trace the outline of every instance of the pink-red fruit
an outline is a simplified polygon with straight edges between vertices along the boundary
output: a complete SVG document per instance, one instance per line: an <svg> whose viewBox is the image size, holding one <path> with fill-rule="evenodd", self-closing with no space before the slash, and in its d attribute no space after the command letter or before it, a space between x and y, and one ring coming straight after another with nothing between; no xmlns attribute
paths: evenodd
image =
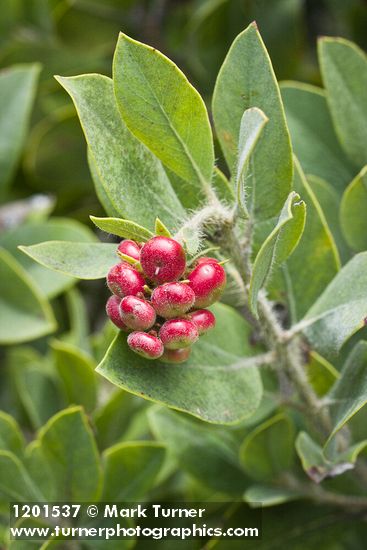
<svg viewBox="0 0 367 550"><path fill-rule="evenodd" d="M142 331L150 329L154 324L156 320L156 313L152 306L146 301L135 296L126 296L121 300L120 307L120 316L123 321L130 329Z"/></svg>
<svg viewBox="0 0 367 550"><path fill-rule="evenodd" d="M140 257L140 247L134 241L126 239L126 240L121 241L121 242L118 247L118 251L135 259L139 261Z"/></svg>
<svg viewBox="0 0 367 550"><path fill-rule="evenodd" d="M140 254L140 262L146 277L155 283L160 284L177 280L183 275L186 267L186 262L185 253L181 245L173 239L163 236L155 236L143 245Z"/></svg>
<svg viewBox="0 0 367 550"><path fill-rule="evenodd" d="M106 312L111 321L120 329L128 332L129 329L122 320L120 314L119 308L121 300L118 296L112 294L109 298L106 304Z"/></svg>
<svg viewBox="0 0 367 550"><path fill-rule="evenodd" d="M199 264L198 264L188 276L189 284L196 296L195 307L202 308L208 307L219 299L226 285L226 273L222 266L214 262L204 262Z"/></svg>
<svg viewBox="0 0 367 550"><path fill-rule="evenodd" d="M193 305L195 301L195 294L188 284L177 282L170 282L162 285L156 288L153 292L151 299L152 304L157 314L162 317L169 318L179 317L188 311Z"/></svg>
<svg viewBox="0 0 367 550"><path fill-rule="evenodd" d="M210 330L210 329L214 328L216 321L214 314L210 311L206 309L201 309L192 312L188 314L189 320L193 322L197 328L200 336Z"/></svg>
<svg viewBox="0 0 367 550"><path fill-rule="evenodd" d="M216 263L218 264L219 262L220 261L215 258L209 257L206 257L205 256L198 258L198 259L196 263L197 265L205 263Z"/></svg>
<svg viewBox="0 0 367 550"><path fill-rule="evenodd" d="M160 329L159 336L165 348L171 350L189 347L198 339L199 335L198 330L195 325L195 324L188 320L184 319L173 319L165 322Z"/></svg>
<svg viewBox="0 0 367 550"><path fill-rule="evenodd" d="M133 295L134 296L141 292L144 292L145 281L143 275L126 263L122 262L117 264L111 268L107 276L107 284L112 293L122 298L129 295Z"/></svg>
<svg viewBox="0 0 367 550"><path fill-rule="evenodd" d="M153 335L143 332L137 331L130 334L127 339L127 342L131 350L143 357L147 359L157 359L162 356L164 349L163 345L160 339Z"/></svg>
<svg viewBox="0 0 367 550"><path fill-rule="evenodd" d="M165 349L165 350L161 358L161 360L165 362L178 364L181 363L185 362L189 358L191 351L191 347L186 347L188 348L178 349Z"/></svg>

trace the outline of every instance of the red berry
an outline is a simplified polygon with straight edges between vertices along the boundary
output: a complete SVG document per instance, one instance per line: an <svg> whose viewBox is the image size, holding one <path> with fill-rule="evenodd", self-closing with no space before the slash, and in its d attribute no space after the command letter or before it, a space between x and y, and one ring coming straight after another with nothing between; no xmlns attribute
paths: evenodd
<svg viewBox="0 0 367 550"><path fill-rule="evenodd" d="M122 320L130 329L143 331L149 329L154 325L156 318L156 313L152 306L146 301L135 296L126 296L121 300L120 307L120 315Z"/></svg>
<svg viewBox="0 0 367 550"><path fill-rule="evenodd" d="M160 329L159 336L166 349L177 349L189 347L198 339L199 335L197 328L191 321L184 319L173 319L165 322Z"/></svg>
<svg viewBox="0 0 367 550"><path fill-rule="evenodd" d="M189 283L195 294L196 298L195 303L195 307L208 307L219 299L225 287L226 281L226 273L222 266L214 262L208 263L201 263L194 268L192 272L188 275Z"/></svg>
<svg viewBox="0 0 367 550"><path fill-rule="evenodd" d="M195 301L195 294L188 284L177 282L171 282L158 287L154 290L151 298L152 304L157 314L165 318L172 318L180 316L187 312L193 305Z"/></svg>
<svg viewBox="0 0 367 550"><path fill-rule="evenodd" d="M127 239L122 241L121 242L118 247L118 251L135 259L139 261L140 257L140 248L136 242Z"/></svg>
<svg viewBox="0 0 367 550"><path fill-rule="evenodd" d="M215 259L217 258L206 257L204 256L197 259L196 265L202 264L205 263L219 263L219 260Z"/></svg>
<svg viewBox="0 0 367 550"><path fill-rule="evenodd" d="M143 275L133 268L133 267L126 263L120 262L122 263L117 264L111 268L107 276L107 284L112 293L122 298L128 295L132 295L134 296L141 292L144 292L145 281Z"/></svg>
<svg viewBox="0 0 367 550"><path fill-rule="evenodd" d="M210 311L206 309L200 309L189 313L187 317L194 323L198 330L200 336L202 334L215 327L216 320L214 314Z"/></svg>
<svg viewBox="0 0 367 550"><path fill-rule="evenodd" d="M147 359L155 359L159 358L163 354L164 348L162 343L160 339L155 336L140 331L138 332L134 332L130 334L127 339L127 342L131 350L143 357Z"/></svg>
<svg viewBox="0 0 367 550"><path fill-rule="evenodd" d="M176 349L165 349L165 350L161 358L163 362L173 363L177 364L185 362L189 358L191 351L191 347L186 347L188 348Z"/></svg>
<svg viewBox="0 0 367 550"><path fill-rule="evenodd" d="M129 329L122 320L120 314L119 308L121 300L118 296L113 295L109 297L109 298L106 304L106 312L111 321L120 329L128 332Z"/></svg>
<svg viewBox="0 0 367 550"><path fill-rule="evenodd" d="M163 236L155 236L142 246L140 257L141 265L146 276L148 278L157 284L178 280L184 273L186 265L185 253L181 245L173 239Z"/></svg>

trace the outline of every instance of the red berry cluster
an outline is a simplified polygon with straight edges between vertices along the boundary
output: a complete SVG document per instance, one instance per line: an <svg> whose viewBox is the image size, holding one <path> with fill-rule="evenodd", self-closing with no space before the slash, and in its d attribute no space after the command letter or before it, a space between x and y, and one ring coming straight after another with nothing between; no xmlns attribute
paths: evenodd
<svg viewBox="0 0 367 550"><path fill-rule="evenodd" d="M161 359L168 362L179 363L186 361L190 354L191 346L200 336L215 326L215 317L211 311L204 309L218 300L226 285L226 275L223 268L215 258L201 257L192 269L187 269L185 253L181 245L173 239L165 236L155 236L142 245L130 240L123 240L118 247L118 252L136 261L135 266L123 260L111 268L107 276L107 285L113 294L108 300L106 306L107 315L118 328L130 333L127 339L129 347L138 354L149 359Z"/></svg>

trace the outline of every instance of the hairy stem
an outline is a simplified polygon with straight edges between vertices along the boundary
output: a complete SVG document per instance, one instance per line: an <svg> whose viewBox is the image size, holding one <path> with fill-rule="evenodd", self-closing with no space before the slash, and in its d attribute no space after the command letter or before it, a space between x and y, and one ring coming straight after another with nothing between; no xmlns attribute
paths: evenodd
<svg viewBox="0 0 367 550"><path fill-rule="evenodd" d="M308 381L304 366L305 361L301 337L291 336L289 331L283 328L274 310L272 303L268 300L265 291L260 291L258 300L259 319L255 319L246 307L245 316L252 324L261 336L268 349L276 352L278 370L287 376L294 386L304 407L306 413L313 427L325 439L331 430L330 414L327 407L323 407L321 402ZM248 225L246 229L246 242L242 247L233 225L227 223L223 226L222 237L218 242L228 250L237 269L246 284L248 284L251 276L251 256L250 251L252 239L252 227Z"/></svg>
<svg viewBox="0 0 367 550"><path fill-rule="evenodd" d="M227 224L230 218L230 211L219 203L215 202L193 213L193 214L181 227L179 231L174 235L174 239L182 243L185 239L186 231L191 230L200 234L201 236L205 228L211 227L213 228L220 227Z"/></svg>
<svg viewBox="0 0 367 550"><path fill-rule="evenodd" d="M367 510L367 497L355 495L349 495L333 492L325 489L321 486L314 483L307 482L307 483L302 482L292 475L287 475L282 480L282 485L293 491L298 492L314 502L321 504L327 504L343 508L349 510L354 513Z"/></svg>

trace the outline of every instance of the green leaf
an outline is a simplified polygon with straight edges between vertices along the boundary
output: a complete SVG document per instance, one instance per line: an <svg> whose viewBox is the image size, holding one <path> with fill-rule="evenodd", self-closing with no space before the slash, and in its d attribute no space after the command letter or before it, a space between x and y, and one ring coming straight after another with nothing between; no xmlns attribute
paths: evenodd
<svg viewBox="0 0 367 550"><path fill-rule="evenodd" d="M17 501L25 501L42 500L42 497L28 475L23 465L17 457L9 451L1 450L0 453L0 494L5 496L6 500Z"/></svg>
<svg viewBox="0 0 367 550"><path fill-rule="evenodd" d="M315 442L306 432L300 432L297 437L296 444L296 449L304 470L306 473L314 482L319 483L325 479L334 477L340 475L353 468L359 454L367 445L367 441L357 444L340 454L335 456L333 460L329 460L325 455L322 447Z"/></svg>
<svg viewBox="0 0 367 550"><path fill-rule="evenodd" d="M342 370L339 378L328 395L331 405L331 413L333 425L333 429L330 435L329 440L367 403L367 341L360 341L354 348L348 357Z"/></svg>
<svg viewBox="0 0 367 550"><path fill-rule="evenodd" d="M95 410L93 417L95 428L97 441L100 448L104 449L120 440L127 430L134 419L136 413L141 409L145 402L130 393L117 389L112 394L108 400L99 408Z"/></svg>
<svg viewBox="0 0 367 550"><path fill-rule="evenodd" d="M303 199L307 205L307 217L302 238L298 246L292 255L282 267L283 280L280 285L281 291L278 299L282 300L285 293L287 297L292 322L302 318L338 271L340 264L338 253L324 215L317 200L304 175L301 166L295 160L294 186L295 190Z"/></svg>
<svg viewBox="0 0 367 550"><path fill-rule="evenodd" d="M327 393L339 377L339 373L331 363L315 351L311 350L308 357L308 361L306 365L308 379L317 395L322 396Z"/></svg>
<svg viewBox="0 0 367 550"><path fill-rule="evenodd" d="M52 473L52 479L57 495L56 500L75 501L94 501L100 494L102 473L96 446L91 429L88 424L87 419L81 408L77 407L71 407L55 415L42 429L39 434L39 439L41 446L41 451L45 458Z"/></svg>
<svg viewBox="0 0 367 550"><path fill-rule="evenodd" d="M232 185L227 178L223 172L217 167L215 167L213 177L212 184L216 192L219 199L224 202L228 204L233 204L235 199L235 194Z"/></svg>
<svg viewBox="0 0 367 550"><path fill-rule="evenodd" d="M115 218L119 217L119 212L112 202L104 188L102 180L98 172L97 166L92 154L88 147L87 155L89 168L94 185L97 197L104 209L108 216L115 217Z"/></svg>
<svg viewBox="0 0 367 550"><path fill-rule="evenodd" d="M307 338L316 351L325 356L334 355L338 352L347 339L364 326L367 315L367 296L366 292L367 278L367 252L354 256L339 272L307 313L300 325Z"/></svg>
<svg viewBox="0 0 367 550"><path fill-rule="evenodd" d="M29 418L31 425L36 429L40 428L50 417L66 405L61 392L59 381L55 376L48 358L45 359L32 348L21 347L19 348L13 348L9 354L9 367L17 394L18 399Z"/></svg>
<svg viewBox="0 0 367 550"><path fill-rule="evenodd" d="M56 328L56 322L49 304L41 294L31 278L18 262L4 249L0 249L0 278L1 282L0 297L0 315L2 320L0 331L0 343L5 344L12 344L32 340L53 332Z"/></svg>
<svg viewBox="0 0 367 550"><path fill-rule="evenodd" d="M149 412L149 418L153 432L158 440L162 441L166 444L169 451L183 471L187 472L200 482L216 491L232 494L239 494L248 486L248 480L241 469L236 452L236 446L227 432L215 430L210 426L200 424L182 415L163 408L154 407Z"/></svg>
<svg viewBox="0 0 367 550"><path fill-rule="evenodd" d="M159 216L170 228L174 228L178 220L184 215L184 211L158 159L152 155L150 151L132 135L123 122L119 113L114 95L112 79L96 74L69 78L57 77L61 85L68 91L76 107L96 171L109 205L121 215L153 230L155 218Z"/></svg>
<svg viewBox="0 0 367 550"><path fill-rule="evenodd" d="M269 119L254 153L248 178L250 191L249 204L253 204L255 216L259 219L265 219L278 214L291 190L293 166L290 140L279 90L269 57L254 22L235 39L219 72L213 96L213 114L218 137L229 167L233 170L237 157L237 143L242 117L245 110L254 107L261 109Z"/></svg>
<svg viewBox="0 0 367 550"><path fill-rule="evenodd" d="M22 151L27 133L31 110L35 96L38 77L41 68L39 64L31 64L14 66L0 72L0 190L0 196L4 197L7 189L13 176Z"/></svg>
<svg viewBox="0 0 367 550"><path fill-rule="evenodd" d="M96 238L89 228L74 220L63 218L53 218L49 220L40 222L28 222L5 233L0 236L0 245L9 251L23 267L39 288L40 292L46 296L52 298L69 288L75 283L74 279L60 274L50 275L49 270L36 263L24 254L18 248L19 244L27 246L36 244L43 240L46 235L49 240L60 240L76 242L96 242Z"/></svg>
<svg viewBox="0 0 367 550"><path fill-rule="evenodd" d="M357 251L362 251L367 249L367 219L366 215L367 209L367 166L365 166L357 176L353 180L344 192L340 206L340 222L346 240L351 248Z"/></svg>
<svg viewBox="0 0 367 550"><path fill-rule="evenodd" d="M133 266L139 271L142 271L141 265L139 261L132 257L117 250L117 254L120 259L127 263L128 263Z"/></svg>
<svg viewBox="0 0 367 550"><path fill-rule="evenodd" d="M168 237L171 237L171 233L159 218L156 218L155 225L155 233L156 235L160 235Z"/></svg>
<svg viewBox="0 0 367 550"><path fill-rule="evenodd" d="M249 304L252 311L257 314L257 299L259 291L265 286L268 278L273 270L287 260L297 246L302 235L304 229L306 217L306 205L300 198L299 194L293 191L289 195L285 203L279 216L277 224L262 245L254 261L253 270L250 282L249 295Z"/></svg>
<svg viewBox="0 0 367 550"><path fill-rule="evenodd" d="M13 453L18 456L22 455L24 446L24 438L17 423L13 417L2 411L0 411L0 450L7 450Z"/></svg>
<svg viewBox="0 0 367 550"><path fill-rule="evenodd" d="M120 443L109 448L103 453L103 458L105 474L105 479L102 500L114 502L131 501L135 501L141 499L154 485L164 462L165 454L165 446L155 442L148 441L144 442Z"/></svg>
<svg viewBox="0 0 367 550"><path fill-rule="evenodd" d="M324 90L320 88L306 84L295 82L286 82L281 84L280 88L292 141L294 151L306 174L320 177L333 184L334 188L340 193L353 176L354 168L341 147L337 138L330 115Z"/></svg>
<svg viewBox="0 0 367 550"><path fill-rule="evenodd" d="M253 212L254 202L254 193L252 196L252 204L248 207L245 194L249 185L251 178L249 175L249 167L253 152L260 137L265 125L269 121L266 116L260 109L254 108L250 108L245 111L242 117L240 126L238 150L238 154L236 178L237 198L238 203L243 209L247 217L249 211Z"/></svg>
<svg viewBox="0 0 367 550"><path fill-rule="evenodd" d="M42 495L42 501L52 501L58 499L58 491L53 479L52 464L49 464L47 459L43 452L39 439L35 439L26 447L24 463L27 469L27 471L33 482L35 484Z"/></svg>
<svg viewBox="0 0 367 550"><path fill-rule="evenodd" d="M97 385L96 376L94 371L95 367L94 363L86 353L72 345L55 340L50 344L54 354L55 364L69 404L73 404L82 405L87 412L91 412L95 408L97 399Z"/></svg>
<svg viewBox="0 0 367 550"><path fill-rule="evenodd" d="M365 145L367 140L367 130L365 122L367 115L367 99L366 95L367 81L367 61L365 53L355 44L342 38L323 37L319 40L318 47L319 61L323 80L327 94L327 99L334 125L341 144L348 156L358 165L363 165L367 163L367 153Z"/></svg>
<svg viewBox="0 0 367 550"><path fill-rule="evenodd" d="M91 221L98 227L104 231L125 239L130 239L141 242L145 242L152 238L154 235L151 231L131 221L118 218L99 218L92 216L90 216Z"/></svg>
<svg viewBox="0 0 367 550"><path fill-rule="evenodd" d="M279 414L260 425L245 438L240 450L240 457L242 465L246 473L252 478L258 481L266 481L278 476L290 469L293 463L294 427L290 419L282 414Z"/></svg>
<svg viewBox="0 0 367 550"><path fill-rule="evenodd" d="M179 233L181 237L175 236L184 247L188 255L192 256L198 253L201 243L201 238L199 233L196 227L192 226L186 226L181 229Z"/></svg>
<svg viewBox="0 0 367 550"><path fill-rule="evenodd" d="M251 357L254 351L248 341L250 334L250 328L241 316L230 307L219 304L213 308L217 319L216 328L202 338L194 345L190 359L185 364L179 365L166 364L158 360L153 362L143 359L129 350L126 341L126 335L121 334L117 336L98 367L97 371L119 387L142 397L191 414L208 422L230 424L252 415L258 407L263 392L258 371L251 367L257 356Z"/></svg>
<svg viewBox="0 0 367 550"><path fill-rule="evenodd" d="M90 280L104 278L112 266L120 262L116 252L117 248L117 244L101 243L78 243L63 241L47 241L33 246L19 246L19 249L40 264L52 270L72 276L76 278Z"/></svg>
<svg viewBox="0 0 367 550"><path fill-rule="evenodd" d="M252 508L263 507L268 507L277 505L302 498L302 493L297 491L281 487L261 485L254 485L245 491L244 499Z"/></svg>
<svg viewBox="0 0 367 550"><path fill-rule="evenodd" d="M130 38L120 32L113 63L113 77L116 96L121 115L131 132L140 140L170 169L196 189L198 202L209 190L214 168L214 152L212 134L206 107L201 97L174 63L157 50Z"/></svg>
<svg viewBox="0 0 367 550"><path fill-rule="evenodd" d="M315 195L325 217L326 221L336 245L343 264L350 258L350 250L343 235L339 217L340 201L340 196L333 186L328 182L318 177L319 176L308 175L307 180L312 190Z"/></svg>
<svg viewBox="0 0 367 550"><path fill-rule="evenodd" d="M79 348L90 354L91 352L91 347L89 335L90 335L90 325L91 323L90 314L87 308L87 301L82 293L76 288L71 288L65 295L66 306L68 314L70 329L70 331L62 336L62 340Z"/></svg>

